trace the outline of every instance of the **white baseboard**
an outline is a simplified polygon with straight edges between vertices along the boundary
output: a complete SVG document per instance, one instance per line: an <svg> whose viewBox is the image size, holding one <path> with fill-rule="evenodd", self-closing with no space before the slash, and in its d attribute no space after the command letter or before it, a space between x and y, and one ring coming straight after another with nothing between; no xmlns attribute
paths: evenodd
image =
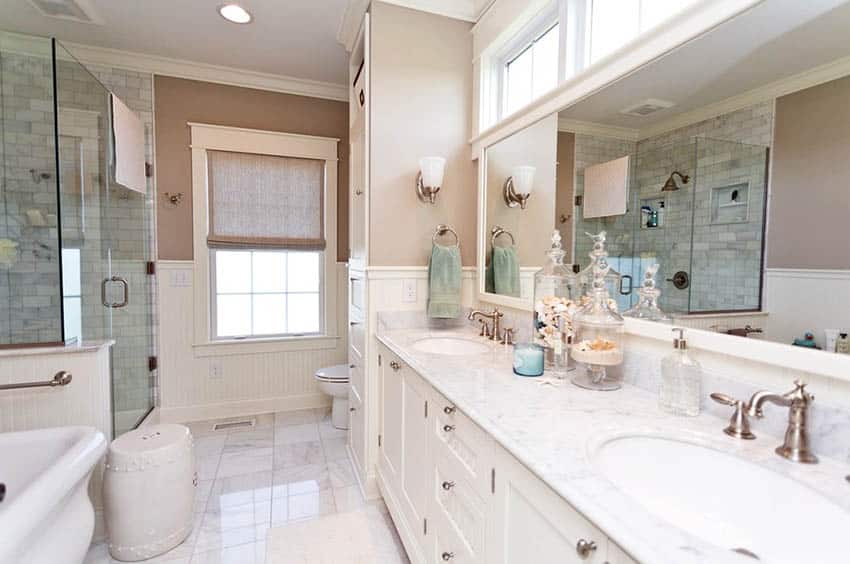
<svg viewBox="0 0 850 564"><path fill-rule="evenodd" d="M357 460L353 453L350 443L346 443L346 449L349 461L352 466L357 484L364 498L368 500L373 500L381 498L382 496L377 484L377 480L374 473L369 473L365 478L361 477Z"/></svg>
<svg viewBox="0 0 850 564"><path fill-rule="evenodd" d="M163 423L174 423L253 415L272 412L325 407L331 404L330 397L320 392L274 398L267 398L252 400L246 400L203 405L159 408L159 421Z"/></svg>
<svg viewBox="0 0 850 564"><path fill-rule="evenodd" d="M412 564L425 564L426 561L419 552L418 543L415 536L409 527L403 515L402 510L397 499L393 494L390 488L387 487L379 468L377 479L378 488L383 498L407 554L408 558Z"/></svg>

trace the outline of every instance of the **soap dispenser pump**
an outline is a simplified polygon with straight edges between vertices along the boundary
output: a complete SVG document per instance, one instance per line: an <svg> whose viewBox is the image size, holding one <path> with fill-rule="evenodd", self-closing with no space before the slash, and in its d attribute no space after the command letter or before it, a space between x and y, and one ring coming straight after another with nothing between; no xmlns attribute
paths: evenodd
<svg viewBox="0 0 850 564"><path fill-rule="evenodd" d="M701 383L702 377L700 364L690 355L682 328L672 328L673 333L678 332L678 337L673 339L674 352L662 359L661 364L661 383L659 391L659 405L662 410L677 415L696 416L700 413L701 393Z"/></svg>

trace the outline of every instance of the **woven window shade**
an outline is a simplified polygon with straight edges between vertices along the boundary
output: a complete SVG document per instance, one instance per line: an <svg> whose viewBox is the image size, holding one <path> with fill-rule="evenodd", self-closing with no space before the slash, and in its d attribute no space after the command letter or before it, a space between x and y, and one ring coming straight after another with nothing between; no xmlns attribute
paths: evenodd
<svg viewBox="0 0 850 564"><path fill-rule="evenodd" d="M208 246L212 247L273 248L285 249L324 250L326 243L324 233L323 202L325 161L321 160L208 150L209 222Z"/></svg>

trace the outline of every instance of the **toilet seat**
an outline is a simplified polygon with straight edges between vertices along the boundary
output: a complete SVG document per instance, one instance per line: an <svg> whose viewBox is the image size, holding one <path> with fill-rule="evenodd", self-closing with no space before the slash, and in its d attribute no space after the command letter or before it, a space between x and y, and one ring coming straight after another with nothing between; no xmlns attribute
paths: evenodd
<svg viewBox="0 0 850 564"><path fill-rule="evenodd" d="M344 364L343 364L322 368L316 371L315 376L317 380L329 382L340 382L338 383L348 382L349 378L350 369L348 365Z"/></svg>

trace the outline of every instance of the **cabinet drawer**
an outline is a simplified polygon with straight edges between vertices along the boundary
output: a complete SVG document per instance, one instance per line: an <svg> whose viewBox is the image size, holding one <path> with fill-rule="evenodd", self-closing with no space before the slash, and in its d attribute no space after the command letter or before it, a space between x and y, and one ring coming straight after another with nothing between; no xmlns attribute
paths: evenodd
<svg viewBox="0 0 850 564"><path fill-rule="evenodd" d="M365 287L366 283L365 279L356 274L351 273L349 279L349 319L364 319L366 314L365 291Z"/></svg>
<svg viewBox="0 0 850 564"><path fill-rule="evenodd" d="M488 495L491 489L490 474L492 467L492 441L489 436L468 418L440 395L435 393L433 426L436 440L434 442L436 455L443 455L448 464L452 465L473 487L481 495Z"/></svg>
<svg viewBox="0 0 850 564"><path fill-rule="evenodd" d="M428 563L441 564L479 564L484 562L483 558L479 558L471 551L469 546L459 537L445 521L438 521L432 527L434 539L432 546L434 553Z"/></svg>
<svg viewBox="0 0 850 564"><path fill-rule="evenodd" d="M350 318L349 325L349 348L356 356L350 361L353 363L360 364L362 360L366 355L365 350L366 330L366 326L364 322L356 318Z"/></svg>
<svg viewBox="0 0 850 564"><path fill-rule="evenodd" d="M461 543L470 556L477 556L480 561L484 551L486 528L486 505L478 493L460 473L456 465L449 462L446 457L437 455L435 459L433 488L434 494L434 510L432 514L440 529L448 528Z"/></svg>
<svg viewBox="0 0 850 564"><path fill-rule="evenodd" d="M608 544L607 560L605 564L637 564L637 562L633 559L615 543L609 539Z"/></svg>

